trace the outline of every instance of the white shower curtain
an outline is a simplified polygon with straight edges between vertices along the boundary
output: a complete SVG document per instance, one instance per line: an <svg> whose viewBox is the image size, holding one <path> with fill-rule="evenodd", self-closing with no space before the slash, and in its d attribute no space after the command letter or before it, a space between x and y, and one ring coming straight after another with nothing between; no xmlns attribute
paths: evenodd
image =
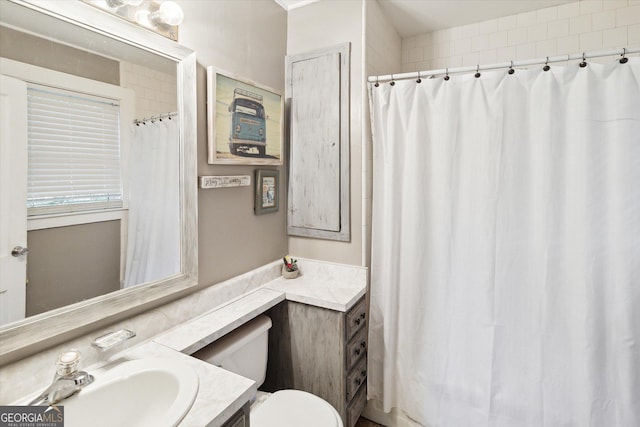
<svg viewBox="0 0 640 427"><path fill-rule="evenodd" d="M627 64L554 66L546 73L539 67L509 75L506 71L443 78L370 85L374 156L369 380L369 397L382 402L385 412L395 407L419 425L445 427L640 427L640 59L631 59Z"/></svg>
<svg viewBox="0 0 640 427"><path fill-rule="evenodd" d="M180 269L179 184L179 120L166 118L161 121L147 122L138 126L132 125L132 141L130 153L129 184L130 203L129 208L126 264L124 288L179 273Z"/></svg>

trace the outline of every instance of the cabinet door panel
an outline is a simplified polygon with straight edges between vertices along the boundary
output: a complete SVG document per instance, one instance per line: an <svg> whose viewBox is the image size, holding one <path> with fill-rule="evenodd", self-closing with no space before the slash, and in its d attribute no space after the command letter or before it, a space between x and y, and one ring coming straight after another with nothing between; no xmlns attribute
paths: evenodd
<svg viewBox="0 0 640 427"><path fill-rule="evenodd" d="M291 226L333 231L340 231L340 128L335 124L340 122L340 55L336 53L294 62L291 66L291 139L296 142L291 146L291 156L290 177L292 184L290 204L292 212Z"/></svg>
<svg viewBox="0 0 640 427"><path fill-rule="evenodd" d="M350 181L349 155L350 135L349 121L350 117L349 97L350 93L350 43L339 46L287 57L287 75L286 94L289 129L289 148L288 234L293 235L345 241L350 241L350 203L349 199Z"/></svg>

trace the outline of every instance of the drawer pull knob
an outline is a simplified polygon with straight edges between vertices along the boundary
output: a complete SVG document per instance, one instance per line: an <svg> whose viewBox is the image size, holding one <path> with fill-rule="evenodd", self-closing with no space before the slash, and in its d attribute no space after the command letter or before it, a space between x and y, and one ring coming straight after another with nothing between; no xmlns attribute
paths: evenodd
<svg viewBox="0 0 640 427"><path fill-rule="evenodd" d="M360 349L358 348L357 347L354 351L354 352L356 355L356 356L360 354Z"/></svg>
<svg viewBox="0 0 640 427"><path fill-rule="evenodd" d="M355 382L357 386L358 385L359 386L362 382L363 381L359 378L356 378Z"/></svg>
<svg viewBox="0 0 640 427"><path fill-rule="evenodd" d="M361 375L364 377L366 377L367 372L366 369L364 369L361 371Z"/></svg>
<svg viewBox="0 0 640 427"><path fill-rule="evenodd" d="M355 321L356 325L360 325L361 321L361 320L362 319L359 318L355 319Z"/></svg>
<svg viewBox="0 0 640 427"><path fill-rule="evenodd" d="M360 345L362 348L366 348L366 341L363 340L360 344Z"/></svg>
<svg viewBox="0 0 640 427"><path fill-rule="evenodd" d="M360 318L364 320L366 316L365 312L364 312L360 314Z"/></svg>

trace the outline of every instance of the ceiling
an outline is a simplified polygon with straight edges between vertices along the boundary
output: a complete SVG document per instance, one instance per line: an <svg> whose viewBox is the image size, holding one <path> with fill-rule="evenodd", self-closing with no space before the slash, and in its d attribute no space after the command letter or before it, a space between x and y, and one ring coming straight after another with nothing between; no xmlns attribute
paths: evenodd
<svg viewBox="0 0 640 427"><path fill-rule="evenodd" d="M572 2L577 0L377 0L382 9L401 36L406 37L446 28L454 27L534 10ZM274 0L288 11L320 0Z"/></svg>

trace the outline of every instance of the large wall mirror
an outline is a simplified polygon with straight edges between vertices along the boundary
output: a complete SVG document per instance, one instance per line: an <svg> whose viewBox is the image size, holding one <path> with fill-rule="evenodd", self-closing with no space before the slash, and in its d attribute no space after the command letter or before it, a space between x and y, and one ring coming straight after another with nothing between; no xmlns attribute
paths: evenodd
<svg viewBox="0 0 640 427"><path fill-rule="evenodd" d="M2 139L0 165L0 254L2 262L0 277L0 365L179 296L197 284L196 53L172 41L78 1L0 0L0 73L2 77Z"/></svg>

